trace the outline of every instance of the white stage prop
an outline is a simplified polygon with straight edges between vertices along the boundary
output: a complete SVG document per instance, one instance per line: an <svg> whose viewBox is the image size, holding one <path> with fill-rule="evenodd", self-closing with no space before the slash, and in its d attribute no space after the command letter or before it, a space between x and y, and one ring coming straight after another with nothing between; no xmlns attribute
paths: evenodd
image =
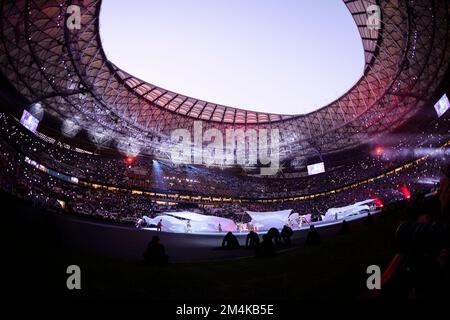
<svg viewBox="0 0 450 320"><path fill-rule="evenodd" d="M256 227L258 231L268 230L273 227L280 229L284 227L283 226L288 224L288 220L290 213L291 215L292 210L281 210L283 211L267 212L257 212L247 211L247 213L252 219L251 224Z"/></svg>
<svg viewBox="0 0 450 320"><path fill-rule="evenodd" d="M291 227L299 227L300 217L301 216L297 213L292 213L288 218L288 222Z"/></svg>
<svg viewBox="0 0 450 320"><path fill-rule="evenodd" d="M142 217L148 225L152 224L156 226L161 219L162 221L162 231L168 232L195 233L202 233L219 232L219 223L223 232L236 231L237 229L236 225L233 220L214 216L204 215L192 212L185 211L181 212L165 212L152 219L146 216ZM189 220L190 227L187 225Z"/></svg>
<svg viewBox="0 0 450 320"><path fill-rule="evenodd" d="M303 215L298 214L300 213L293 213L289 216L288 220L291 227L298 228L304 227L305 225L309 225L311 222L311 214Z"/></svg>
<svg viewBox="0 0 450 320"><path fill-rule="evenodd" d="M331 221L335 220L344 219L349 216L352 216L361 214L365 214L369 213L374 204L375 199L371 199L353 204L348 206L337 208L332 208L328 209L323 218L323 221Z"/></svg>

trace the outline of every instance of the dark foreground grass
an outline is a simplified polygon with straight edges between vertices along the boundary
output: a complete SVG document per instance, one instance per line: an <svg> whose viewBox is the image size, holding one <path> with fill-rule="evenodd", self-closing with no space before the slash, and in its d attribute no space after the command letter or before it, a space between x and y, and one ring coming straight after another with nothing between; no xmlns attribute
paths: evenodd
<svg viewBox="0 0 450 320"><path fill-rule="evenodd" d="M228 299L263 300L331 300L336 301L358 299L366 292L367 266L374 264L384 268L393 255L393 236L396 228L404 213L401 209L378 216L373 225L365 225L350 235L333 237L324 240L322 244L316 247L303 246L289 251L283 252L272 258L248 258L230 261L199 263L170 264L164 267L149 266L141 262L106 259L69 254L65 250L48 244L33 243L33 254L26 256L17 256L12 263L14 270L13 285L19 294L46 297L85 299L99 298L160 300L169 301L223 301ZM71 264L80 265L82 272L82 291L75 292L66 290L66 267Z"/></svg>

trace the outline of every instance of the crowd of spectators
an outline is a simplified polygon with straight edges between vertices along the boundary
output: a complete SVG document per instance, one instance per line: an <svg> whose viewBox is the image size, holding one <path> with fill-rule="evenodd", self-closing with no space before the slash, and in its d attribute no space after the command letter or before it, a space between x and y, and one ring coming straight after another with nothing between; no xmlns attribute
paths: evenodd
<svg viewBox="0 0 450 320"><path fill-rule="evenodd" d="M132 163L121 157L109 157L79 152L43 141L27 131L18 123L4 114L0 114L0 165L1 169L0 180L2 189L45 206L62 209L74 213L88 215L113 221L132 222L144 215L154 216L161 212L183 210L187 208L191 211L230 218L237 222L247 222L249 217L245 211L271 211L291 209L301 214L312 214L313 218L325 213L328 208L345 206L368 199L379 198L382 202L387 203L407 197L404 192L405 188L410 194L432 188L438 183L439 171L443 159L434 157L401 171L343 191L297 201L281 201L270 203L258 202L257 198L281 197L319 192L355 182L357 178L367 178L381 168L382 161L378 159L366 163L358 162L341 166L337 169L320 175L293 179L273 178L259 178L239 175L224 170L201 167L179 166L160 160L156 171L152 160L141 158L133 159ZM183 203L159 199L143 194L133 194L130 189L135 187L133 181L142 174L142 181L148 181L149 190L176 191L211 196L218 195L226 197L247 197L251 200L239 202L207 202ZM25 162L26 156L58 172L88 181L99 182L127 189L113 190L92 187L59 179Z"/></svg>
<svg viewBox="0 0 450 320"><path fill-rule="evenodd" d="M117 155L103 155L85 153L65 148L56 142L52 144L47 141L38 138L24 128L14 119L4 114L0 114L0 133L3 139L17 151L47 167L67 175L92 182L128 188L139 188L147 190L168 191L199 195L214 196L257 198L262 196L271 198L296 196L322 192L326 189L333 190L360 180L372 177L378 173L397 166L418 157L413 153L398 158L378 157L367 153L359 158L355 157L343 163L333 166L327 166L325 173L313 176L302 175L290 179L289 174L264 177L247 175L244 170L240 171L189 165L177 165L167 160L156 160L146 156L129 157ZM406 140L396 147L403 150L408 147ZM442 142L431 135L430 139L437 145Z"/></svg>

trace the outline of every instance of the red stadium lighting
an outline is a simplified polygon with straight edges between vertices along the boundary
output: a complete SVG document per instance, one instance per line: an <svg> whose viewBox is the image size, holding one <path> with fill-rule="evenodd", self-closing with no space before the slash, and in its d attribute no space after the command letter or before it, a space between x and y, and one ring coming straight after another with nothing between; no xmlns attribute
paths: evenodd
<svg viewBox="0 0 450 320"><path fill-rule="evenodd" d="M381 156L384 152L384 148L382 146L378 146L374 151L375 155L377 156Z"/></svg>
<svg viewBox="0 0 450 320"><path fill-rule="evenodd" d="M376 198L374 201L375 205L381 208L385 207L384 206L384 205L381 200L382 199Z"/></svg>
<svg viewBox="0 0 450 320"><path fill-rule="evenodd" d="M405 199L409 200L411 198L411 194L407 186L405 184L401 186L400 190L403 195Z"/></svg>
<svg viewBox="0 0 450 320"><path fill-rule="evenodd" d="M129 155L126 159L126 161L128 164L132 164L134 160L134 158L130 156Z"/></svg>

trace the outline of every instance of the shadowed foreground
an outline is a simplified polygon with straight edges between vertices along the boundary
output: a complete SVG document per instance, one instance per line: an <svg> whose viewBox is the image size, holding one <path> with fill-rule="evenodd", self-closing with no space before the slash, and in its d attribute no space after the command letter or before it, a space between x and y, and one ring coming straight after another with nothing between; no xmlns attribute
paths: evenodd
<svg viewBox="0 0 450 320"><path fill-rule="evenodd" d="M87 256L66 250L52 234L51 230L46 230L45 223L38 228L31 225L19 224L11 217L8 230L9 244L5 249L7 253L8 281L13 291L20 296L67 298L115 298L177 301L239 299L254 300L258 299L289 300L293 299L310 300L338 300L359 299L366 291L366 268L373 264L379 265L383 270L394 253L392 244L395 230L404 213L403 208L385 212L378 216L372 225L365 224L351 234L327 238L318 246L305 246L282 252L271 258L243 258L234 260L214 262L170 264L164 267L149 266L142 262ZM82 291L70 291L66 289L66 267L73 264L79 265L82 273ZM14 232L17 228L25 229L27 233L21 232L21 238Z"/></svg>

